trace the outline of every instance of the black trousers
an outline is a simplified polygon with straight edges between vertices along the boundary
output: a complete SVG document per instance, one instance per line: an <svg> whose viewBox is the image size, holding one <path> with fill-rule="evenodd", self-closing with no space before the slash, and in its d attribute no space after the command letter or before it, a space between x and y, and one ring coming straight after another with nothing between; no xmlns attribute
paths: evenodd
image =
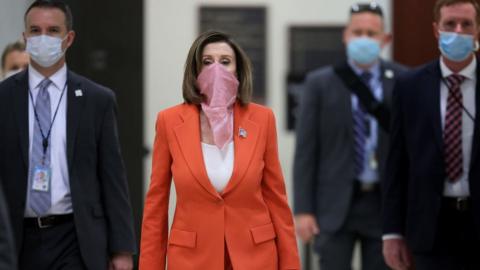
<svg viewBox="0 0 480 270"><path fill-rule="evenodd" d="M75 229L74 221L69 221L52 227L42 229L31 227L24 228L23 243L19 258L19 270L87 270L82 260L78 244Z"/></svg>
<svg viewBox="0 0 480 270"><path fill-rule="evenodd" d="M444 202L441 209L435 241L431 252L414 254L416 269L419 270L476 270L480 269L479 251L480 245L480 240L476 231L474 223L473 214L471 208L464 211L460 211L455 209L448 204Z"/></svg>

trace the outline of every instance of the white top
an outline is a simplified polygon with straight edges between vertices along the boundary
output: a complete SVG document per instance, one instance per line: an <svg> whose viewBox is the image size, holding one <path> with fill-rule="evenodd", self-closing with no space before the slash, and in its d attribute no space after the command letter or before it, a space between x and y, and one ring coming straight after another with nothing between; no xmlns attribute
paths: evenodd
<svg viewBox="0 0 480 270"><path fill-rule="evenodd" d="M463 166L463 174L458 181L453 183L446 179L445 182L443 195L449 197L465 197L470 195L469 188L468 174L469 174L473 136L474 134L474 122L464 110L462 116L462 144ZM474 57L472 62L466 67L458 73L466 78L460 87L461 89L463 100L463 105L468 112L475 118L476 110L475 99L476 79L476 58ZM445 83L441 83L440 91L440 99L442 126L442 131L444 126L446 113L447 99L449 90ZM446 83L446 77L453 73L445 64L442 59L440 62L441 73Z"/></svg>
<svg viewBox="0 0 480 270"><path fill-rule="evenodd" d="M208 177L209 177L210 181L218 193L222 192L227 185L231 177L233 171L234 157L234 146L233 141L223 147L222 151L215 145L208 144L202 142L202 151Z"/></svg>
<svg viewBox="0 0 480 270"><path fill-rule="evenodd" d="M51 152L50 161L52 173L51 184L51 209L45 214L65 214L73 212L71 198L68 168L67 160L66 131L67 95L67 88L61 101L55 121L52 127L50 142ZM67 80L67 68L65 64L64 66L49 78L52 82L47 89L50 95L51 111L51 117L53 118L54 114ZM29 79L29 87L32 94L33 101L36 102L36 98L39 90L39 84L45 77L29 65L28 71ZM33 105L29 95L28 99L29 105L29 152L31 156L34 127L35 119ZM29 192L27 192L27 200L25 212L25 217L36 217L36 214L29 208L28 197Z"/></svg>

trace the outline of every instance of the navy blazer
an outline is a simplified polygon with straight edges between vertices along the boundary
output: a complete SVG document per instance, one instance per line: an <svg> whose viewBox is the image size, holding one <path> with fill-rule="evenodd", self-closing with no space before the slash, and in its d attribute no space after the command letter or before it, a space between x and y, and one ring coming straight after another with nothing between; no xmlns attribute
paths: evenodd
<svg viewBox="0 0 480 270"><path fill-rule="evenodd" d="M0 269L17 270L17 260L15 254L16 252L14 244L8 211L4 197L3 188L0 183Z"/></svg>
<svg viewBox="0 0 480 270"><path fill-rule="evenodd" d="M116 252L127 252L134 253L136 249L134 236L133 219L129 198L125 171L119 145L116 122L116 105L114 92L68 70L67 75L68 89L67 96L67 160L74 219L81 255L88 269L107 269L109 256ZM24 71L9 78L0 84L0 178L4 188L15 240L17 247L17 251L21 251L23 228L23 222L26 200L29 162L28 71ZM81 89L83 95L75 96L76 89Z"/></svg>
<svg viewBox="0 0 480 270"><path fill-rule="evenodd" d="M398 233L404 235L410 248L415 252L429 251L433 245L435 238L444 185L446 177L444 160L443 133L441 122L440 99L440 93L441 73L439 59L402 75L396 82L393 95L393 112L391 132L391 141L386 170L383 189L383 199L384 233ZM475 120L475 124L469 176L470 190L477 231L480 234L480 160L479 155L480 117L478 117L480 110L480 68L477 64L476 105L477 116Z"/></svg>

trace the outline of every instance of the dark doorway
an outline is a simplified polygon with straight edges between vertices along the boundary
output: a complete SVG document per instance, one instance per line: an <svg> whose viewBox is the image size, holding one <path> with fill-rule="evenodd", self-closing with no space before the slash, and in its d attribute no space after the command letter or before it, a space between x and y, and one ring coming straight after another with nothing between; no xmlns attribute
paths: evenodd
<svg viewBox="0 0 480 270"><path fill-rule="evenodd" d="M430 61L439 56L436 40L434 36L432 22L433 24L433 8L436 0L423 0L421 1L415 0L393 1L394 20L393 23L393 31L394 41L393 45L394 51L393 50L394 59L399 62L411 66L416 66Z"/></svg>
<svg viewBox="0 0 480 270"><path fill-rule="evenodd" d="M118 106L118 120L121 144L128 175L130 193L134 212L137 237L139 237L141 218L143 207L143 159L145 152L143 145L143 1L109 0L73 0L67 1L72 9L74 20L74 29L77 35L75 43L68 53L68 67L76 72L112 89L116 93Z"/></svg>
<svg viewBox="0 0 480 270"><path fill-rule="evenodd" d="M253 101L265 105L267 88L266 81L267 68L266 63L266 7L250 7L246 6L242 7L220 6L201 6L199 10L199 33L209 30L217 30L225 32L229 34L240 44L252 61L253 69Z"/></svg>

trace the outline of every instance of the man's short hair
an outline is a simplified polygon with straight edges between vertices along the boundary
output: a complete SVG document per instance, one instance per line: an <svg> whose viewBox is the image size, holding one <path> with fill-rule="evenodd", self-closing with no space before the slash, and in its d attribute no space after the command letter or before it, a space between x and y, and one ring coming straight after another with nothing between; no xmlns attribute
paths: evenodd
<svg viewBox="0 0 480 270"><path fill-rule="evenodd" d="M476 19L477 25L480 25L480 6L477 1L478 0L438 0L435 4L433 12L434 14L434 19L437 24L440 20L440 14L441 8L446 7L444 6L449 6L457 4L467 3L472 4L475 9L476 13Z"/></svg>
<svg viewBox="0 0 480 270"><path fill-rule="evenodd" d="M36 8L47 8L58 9L62 11L64 13L65 17L65 23L67 30L67 31L71 31L73 28L73 16L71 10L67 4L63 1L59 0L37 0L29 6L25 13L24 18L25 24L26 26L26 20L27 16L31 9Z"/></svg>
<svg viewBox="0 0 480 270"><path fill-rule="evenodd" d="M378 3L374 2L371 2L367 3L357 3L352 5L350 9L350 15L367 12L375 14L383 18L383 13L382 9Z"/></svg>
<svg viewBox="0 0 480 270"><path fill-rule="evenodd" d="M3 70L5 70L5 67L7 55L11 53L12 52L17 51L21 52L25 51L26 48L24 43L20 41L16 41L18 42L11 43L6 46L2 53L1 59L2 69Z"/></svg>

